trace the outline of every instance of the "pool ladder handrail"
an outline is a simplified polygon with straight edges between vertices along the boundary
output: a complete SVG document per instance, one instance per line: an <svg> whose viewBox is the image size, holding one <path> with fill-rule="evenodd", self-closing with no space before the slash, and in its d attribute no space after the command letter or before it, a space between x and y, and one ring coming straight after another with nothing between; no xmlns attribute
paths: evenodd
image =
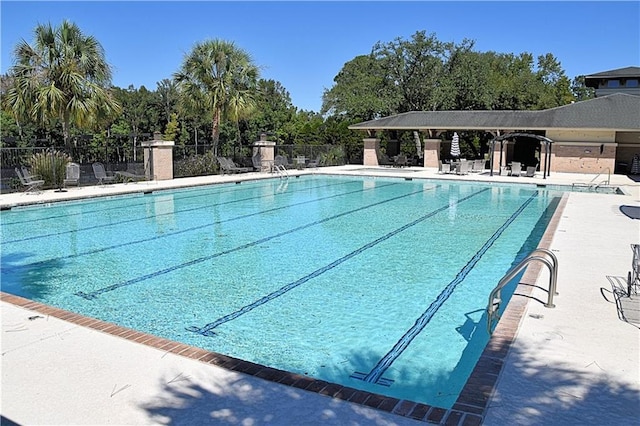
<svg viewBox="0 0 640 426"><path fill-rule="evenodd" d="M505 275L491 292L489 296L487 308L487 328L489 335L491 335L494 321L499 321L498 312L499 308L502 301L501 296L501 289L508 283L521 271L528 266L528 264L534 261L540 261L549 268L550 274L549 288L547 302L544 306L548 308L554 308L553 297L557 294L557 278L558 260L554 253L547 249L541 248L537 248L519 263L510 270Z"/></svg>
<svg viewBox="0 0 640 426"><path fill-rule="evenodd" d="M572 187L587 187L589 190L596 189L602 185L606 186L610 186L610 178L611 172L609 167L607 167L607 179L599 183L595 181L603 174L601 173L597 174L592 180L587 183L582 183L576 182L572 183Z"/></svg>
<svg viewBox="0 0 640 426"><path fill-rule="evenodd" d="M272 168L278 175L281 179L288 179L289 177L288 173L286 169L283 165L278 164L274 164Z"/></svg>

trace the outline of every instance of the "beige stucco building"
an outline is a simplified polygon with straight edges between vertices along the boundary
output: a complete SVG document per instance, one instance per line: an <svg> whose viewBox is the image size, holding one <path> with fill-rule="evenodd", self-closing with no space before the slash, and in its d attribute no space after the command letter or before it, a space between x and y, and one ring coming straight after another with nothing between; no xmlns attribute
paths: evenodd
<svg viewBox="0 0 640 426"><path fill-rule="evenodd" d="M512 132L525 133L534 133L550 140L548 157L540 141L520 136L508 139L503 143L492 144L494 164L502 166L512 161L533 161L534 156L540 171L543 164L548 164L549 171L581 173L629 173L633 157L640 154L640 96L623 91L628 80L632 82L630 88L634 90L632 75L640 76L640 67L625 68L626 80L618 92L588 100L550 109L537 111L453 111L409 112L353 125L348 128L365 132L363 161L365 165L378 165L381 131L417 131L422 135L424 150L423 163L424 167L437 167L449 141L440 136L456 131L482 131L490 133L495 138ZM606 85L600 72L597 84ZM614 70L606 73L617 75Z"/></svg>

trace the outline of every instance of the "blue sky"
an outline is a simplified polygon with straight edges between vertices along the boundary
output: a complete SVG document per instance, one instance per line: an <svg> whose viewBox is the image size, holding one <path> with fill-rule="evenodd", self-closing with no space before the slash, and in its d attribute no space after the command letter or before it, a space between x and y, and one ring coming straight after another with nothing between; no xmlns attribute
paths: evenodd
<svg viewBox="0 0 640 426"><path fill-rule="evenodd" d="M131 85L155 90L157 81L171 77L196 42L217 38L232 41L249 53L262 70L261 77L279 81L290 94L293 104L300 109L320 111L323 91L333 86L333 79L345 63L358 55L369 53L376 42L389 42L398 37L409 39L416 31L423 30L442 41L459 43L465 38L474 40L476 50L519 54L527 51L535 56L551 53L559 60L569 78L622 67L640 65L640 2L550 1L443 2L427 1L398 2L366 1L279 2L151 1L87 1L45 2L0 0L1 34L1 72L5 74L13 62L12 50L20 39L33 42L33 29L40 23L59 25L64 18L76 23L85 34L95 36L105 49L107 61L113 66L113 85L125 88Z"/></svg>

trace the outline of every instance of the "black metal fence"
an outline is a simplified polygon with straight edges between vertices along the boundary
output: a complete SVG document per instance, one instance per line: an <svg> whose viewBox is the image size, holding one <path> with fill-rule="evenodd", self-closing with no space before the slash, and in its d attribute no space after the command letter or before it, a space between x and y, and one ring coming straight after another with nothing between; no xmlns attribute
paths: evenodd
<svg viewBox="0 0 640 426"><path fill-rule="evenodd" d="M98 183L93 173L92 164L97 161L104 164L107 171L115 172L135 169L139 170L144 169L144 148L137 147L135 154L120 155L117 150L112 150L89 147L52 148L40 147L19 148L15 147L0 148L0 193L20 191L22 186L15 172L16 167L25 166L30 169L35 154L44 154L58 152L68 155L72 162L80 164L80 176L79 185L94 185ZM173 147L174 178L215 174L219 173L219 167L212 151L212 145L184 146L177 145ZM342 146L330 145L275 145L275 155L285 156L290 164L294 164L298 158L303 157L308 161L317 162L320 167L325 166L344 165L346 161L345 151ZM217 155L231 157L237 164L250 167L252 163L253 147L249 146L235 146L226 148Z"/></svg>

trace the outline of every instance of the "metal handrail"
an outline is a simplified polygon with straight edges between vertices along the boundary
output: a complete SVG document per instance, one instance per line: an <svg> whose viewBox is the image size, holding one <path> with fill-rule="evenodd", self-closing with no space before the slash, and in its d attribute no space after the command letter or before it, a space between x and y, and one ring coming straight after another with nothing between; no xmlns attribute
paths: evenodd
<svg viewBox="0 0 640 426"><path fill-rule="evenodd" d="M283 165L273 164L272 168L279 176L282 180L282 178L287 179L289 178L289 175L286 169Z"/></svg>
<svg viewBox="0 0 640 426"><path fill-rule="evenodd" d="M598 173L592 180L587 183L582 183L576 182L572 183L572 187L579 186L591 188L596 188L602 184L609 185L610 185L610 178L611 172L609 167L606 168L607 172L607 178L605 181L598 183L596 181L602 174L603 173Z"/></svg>
<svg viewBox="0 0 640 426"><path fill-rule="evenodd" d="M553 297L557 294L557 277L558 261L556 256L549 249L539 248L533 251L517 265L512 268L499 282L497 286L492 290L489 296L487 308L487 329L489 334L492 334L492 328L494 319L499 319L497 314L502 301L501 296L501 289L510 281L532 261L540 261L548 267L550 272L550 278L548 296L547 302L544 306L548 308L554 308ZM547 255L549 258L536 255L535 254Z"/></svg>

